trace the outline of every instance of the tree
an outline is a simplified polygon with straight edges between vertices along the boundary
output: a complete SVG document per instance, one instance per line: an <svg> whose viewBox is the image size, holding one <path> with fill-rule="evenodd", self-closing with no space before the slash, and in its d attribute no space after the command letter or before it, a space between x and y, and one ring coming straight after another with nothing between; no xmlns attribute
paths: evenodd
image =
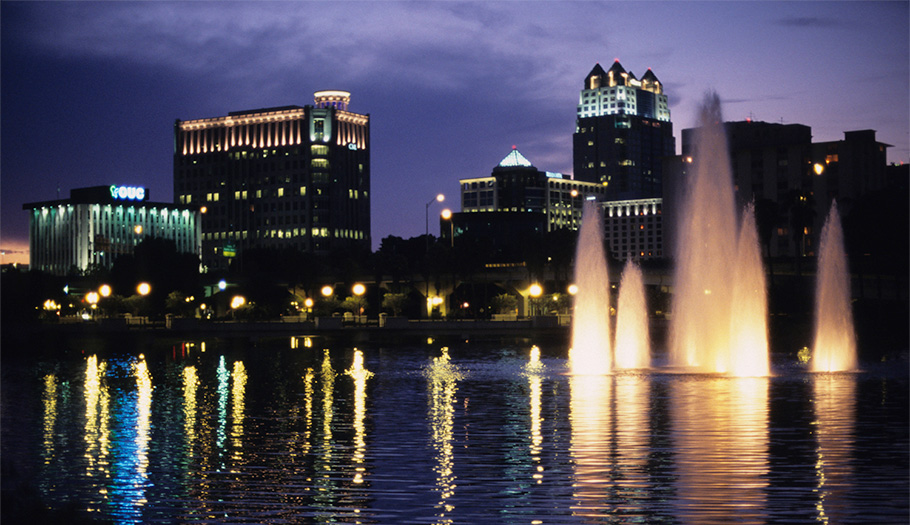
<svg viewBox="0 0 910 525"><path fill-rule="evenodd" d="M382 299L382 308L385 309L391 310L394 317L400 316L401 312L405 307L407 303L407 298L406 294L400 293L386 293Z"/></svg>
<svg viewBox="0 0 910 525"><path fill-rule="evenodd" d="M499 314L509 314L517 312L518 302L518 298L515 296L507 293L503 293L494 297L492 301L492 305L495 311Z"/></svg>

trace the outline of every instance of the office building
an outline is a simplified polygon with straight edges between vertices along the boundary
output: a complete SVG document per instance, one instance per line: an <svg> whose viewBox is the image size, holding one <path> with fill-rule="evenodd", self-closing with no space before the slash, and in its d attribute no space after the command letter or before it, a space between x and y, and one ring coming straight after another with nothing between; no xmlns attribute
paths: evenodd
<svg viewBox="0 0 910 525"><path fill-rule="evenodd" d="M781 124L747 120L724 123L737 204L741 206L751 202L772 212L770 242L762 249L773 257L816 254L819 236L832 201L837 200L841 217L846 217L857 200L867 194L884 189L886 185L886 151L889 145L876 141L874 130L845 131L845 140L813 143L811 127L800 124ZM682 131L682 156L667 162L665 211L669 218L680 212L678 204L689 164L686 160L695 154L696 128ZM673 238L672 226L667 233ZM768 225L758 224L760 229Z"/></svg>
<svg viewBox="0 0 910 525"><path fill-rule="evenodd" d="M604 236L609 256L619 260L626 260L630 259L638 261L665 257L664 251L662 202L660 198L618 201L609 201L602 203L604 218Z"/></svg>
<svg viewBox="0 0 910 525"><path fill-rule="evenodd" d="M141 187L112 185L72 189L68 199L29 203L22 207L30 212L30 268L58 275L95 268L110 269L118 256L132 253L134 247L147 236L174 241L179 252L200 255L201 246L200 213L196 206L150 202L148 189Z"/></svg>
<svg viewBox="0 0 910 525"><path fill-rule="evenodd" d="M494 244L501 253L512 253L519 249L519 245L536 236L562 229L576 230L580 224L583 202L587 199L603 200L606 188L601 184L574 180L563 174L539 170L514 146L512 151L494 168L489 176L460 179L462 212L452 215L451 223L442 222L441 232L444 239L452 235L456 244L460 238L483 238Z"/></svg>
<svg viewBox="0 0 910 525"><path fill-rule="evenodd" d="M650 69L639 79L616 61L607 72L598 63L586 77L577 108L576 129L573 139L573 167L575 180L598 183L606 186L606 200L623 200L661 197L663 158L675 155L675 144L667 96L660 81Z"/></svg>
<svg viewBox="0 0 910 525"><path fill-rule="evenodd" d="M182 204L198 205L204 210L202 225L203 264L210 269L227 267L231 259L252 248L294 249L307 252L326 253L340 249L370 249L370 150L369 115L349 112L350 93L343 91L321 91L315 93L315 105L280 107L234 112L220 117L175 122L174 198Z"/></svg>

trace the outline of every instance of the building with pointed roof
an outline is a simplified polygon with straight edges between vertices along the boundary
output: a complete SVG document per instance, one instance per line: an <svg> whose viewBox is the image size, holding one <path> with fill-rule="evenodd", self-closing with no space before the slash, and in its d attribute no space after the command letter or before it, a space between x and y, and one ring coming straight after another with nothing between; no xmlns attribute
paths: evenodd
<svg viewBox="0 0 910 525"><path fill-rule="evenodd" d="M538 170L515 146L493 169L488 177L460 179L462 212L452 214L451 223L443 219L441 229L442 237L451 237L456 244L463 237L482 237L497 243L500 255L514 252L516 245L530 238L561 229L576 230L581 222L582 203L587 199L603 200L605 187L600 184L575 180L563 174Z"/></svg>
<svg viewBox="0 0 910 525"><path fill-rule="evenodd" d="M675 144L667 96L664 92L662 83L650 68L640 80L632 72L626 71L617 59L607 71L598 63L585 78L577 107L576 131L573 137L573 167L575 180L598 183L605 186L608 200L656 198L661 196L662 172L662 159L675 154Z"/></svg>

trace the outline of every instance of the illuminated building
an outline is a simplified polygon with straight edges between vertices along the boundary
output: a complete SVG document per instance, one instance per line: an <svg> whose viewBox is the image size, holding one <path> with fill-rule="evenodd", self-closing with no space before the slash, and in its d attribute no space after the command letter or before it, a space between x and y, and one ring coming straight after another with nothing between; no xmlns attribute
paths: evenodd
<svg viewBox="0 0 910 525"><path fill-rule="evenodd" d="M132 253L134 247L145 237L174 240L178 252L200 254L200 213L194 206L150 202L147 188L111 185L75 189L71 190L69 199L24 204L23 209L30 211L30 268L64 276L73 269L85 272L90 267L111 268L117 256Z"/></svg>
<svg viewBox="0 0 910 525"><path fill-rule="evenodd" d="M234 112L222 117L181 121L175 123L174 194L177 202L205 207L202 223L203 264L209 268L225 268L231 258L250 248L286 248L309 252L325 253L338 248L370 248L370 191L369 116L347 111L351 93L343 91L321 91L315 93L315 105L289 106Z"/></svg>
<svg viewBox="0 0 910 525"><path fill-rule="evenodd" d="M509 252L529 237L564 229L576 230L580 224L583 202L587 199L603 200L606 188L600 184L574 180L562 174L542 171L533 166L515 147L493 170L490 176L460 179L462 212L452 214L451 223L444 218L441 222L442 238L453 237L456 244L461 237L484 238L498 248L500 252Z"/></svg>
<svg viewBox="0 0 910 525"><path fill-rule="evenodd" d="M610 201L602 203L604 215L604 236L610 255L620 260L632 259L637 260L657 258L663 258L663 231L662 198Z"/></svg>
<svg viewBox="0 0 910 525"><path fill-rule="evenodd" d="M649 69L641 79L624 69L617 60L607 72L597 63L585 79L577 107L576 130L573 137L573 167L575 180L604 184L607 200L619 200L661 197L662 188L662 159L676 154L667 96L655 74Z"/></svg>

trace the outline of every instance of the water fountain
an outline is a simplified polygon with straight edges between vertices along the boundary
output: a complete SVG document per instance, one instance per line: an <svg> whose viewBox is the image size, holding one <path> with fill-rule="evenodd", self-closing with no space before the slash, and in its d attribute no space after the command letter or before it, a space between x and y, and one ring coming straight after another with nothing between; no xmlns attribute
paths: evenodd
<svg viewBox="0 0 910 525"><path fill-rule="evenodd" d="M736 311L731 320L730 374L736 376L767 376L769 372L768 337L768 314L766 284L754 214L754 206L750 203L743 211L737 247L737 257L735 263L732 304Z"/></svg>
<svg viewBox="0 0 910 525"><path fill-rule="evenodd" d="M574 318L572 328L572 346L569 353L570 364L573 374L604 374L610 372L611 366L609 282L606 261L603 248L602 220L599 205L593 201L587 201L584 206L576 253L575 282L578 288L574 303Z"/></svg>
<svg viewBox="0 0 910 525"><path fill-rule="evenodd" d="M614 350L615 367L619 369L635 369L648 368L650 364L650 339L649 335L647 306L645 296L642 272L639 266L631 259L626 263L621 277L620 288L617 306L617 318Z"/></svg>
<svg viewBox="0 0 910 525"><path fill-rule="evenodd" d="M856 342L850 299L850 281L839 214L835 201L831 207L821 234L817 273L814 354L811 361L811 370L819 372L826 372L852 370L857 368Z"/></svg>
<svg viewBox="0 0 910 525"><path fill-rule="evenodd" d="M734 268L730 263L736 257L736 218L733 186L719 99L716 94L708 97L702 108L699 127L696 131L694 170L689 174L688 189L681 212L678 216L678 227L673 314L670 336L669 361L672 366L692 368L708 372L728 372L730 365L731 333Z"/></svg>

